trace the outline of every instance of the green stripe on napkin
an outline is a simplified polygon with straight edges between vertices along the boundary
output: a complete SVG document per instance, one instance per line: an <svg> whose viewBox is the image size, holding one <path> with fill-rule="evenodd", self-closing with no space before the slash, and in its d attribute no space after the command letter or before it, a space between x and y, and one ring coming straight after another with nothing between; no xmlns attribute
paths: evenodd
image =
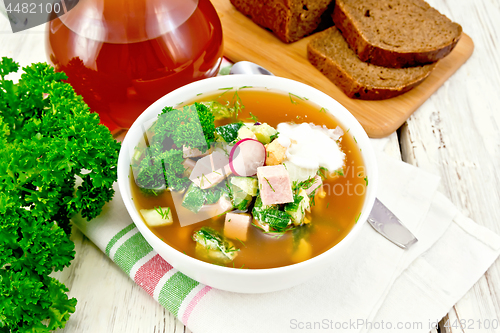
<svg viewBox="0 0 500 333"><path fill-rule="evenodd" d="M178 272L171 276L167 283L163 286L158 297L158 302L170 311L173 315L177 317L179 308L181 304L189 293L200 283L190 278L179 272Z"/></svg>
<svg viewBox="0 0 500 333"><path fill-rule="evenodd" d="M130 224L115 235L109 242L106 247L105 252L107 256L110 256L110 251L113 246L118 242L118 240L131 230L135 228L135 224L133 223Z"/></svg>
<svg viewBox="0 0 500 333"><path fill-rule="evenodd" d="M121 268L129 275L132 268L138 261L154 249L147 243L147 242L142 235L138 232L129 239L122 244L117 250L113 260L117 265Z"/></svg>

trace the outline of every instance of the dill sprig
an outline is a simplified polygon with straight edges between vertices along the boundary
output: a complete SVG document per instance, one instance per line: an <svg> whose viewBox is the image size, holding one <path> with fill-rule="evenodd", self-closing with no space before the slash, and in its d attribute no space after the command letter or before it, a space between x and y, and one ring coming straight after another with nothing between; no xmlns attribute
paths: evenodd
<svg viewBox="0 0 500 333"><path fill-rule="evenodd" d="M250 118L247 119L254 121L252 122L258 122L258 120L257 116L256 116L250 112L249 115L250 113Z"/></svg>
<svg viewBox="0 0 500 333"><path fill-rule="evenodd" d="M266 181L270 187L273 191L274 192L276 192L274 188L272 186L269 180L265 177L263 177Z"/></svg>
<svg viewBox="0 0 500 333"><path fill-rule="evenodd" d="M160 215L162 219L168 219L168 216L170 212L170 208L168 206L165 211L162 207L158 206L159 207L154 207L155 211Z"/></svg>
<svg viewBox="0 0 500 333"><path fill-rule="evenodd" d="M292 97L294 97L300 100L304 100L304 98L299 96L292 93L289 93L290 100L292 104L298 104L298 102L294 101Z"/></svg>

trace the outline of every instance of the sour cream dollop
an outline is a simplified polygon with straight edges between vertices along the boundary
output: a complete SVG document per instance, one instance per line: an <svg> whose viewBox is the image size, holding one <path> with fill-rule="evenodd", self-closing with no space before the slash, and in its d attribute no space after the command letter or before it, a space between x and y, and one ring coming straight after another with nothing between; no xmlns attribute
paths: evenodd
<svg viewBox="0 0 500 333"><path fill-rule="evenodd" d="M308 123L297 124L281 123L277 127L279 134L277 139L279 144L288 148L286 154L288 160L292 163L302 168L309 169L316 169L323 167L331 171L341 168L344 164L345 154L340 148L336 141L343 133L339 127L334 130Z"/></svg>

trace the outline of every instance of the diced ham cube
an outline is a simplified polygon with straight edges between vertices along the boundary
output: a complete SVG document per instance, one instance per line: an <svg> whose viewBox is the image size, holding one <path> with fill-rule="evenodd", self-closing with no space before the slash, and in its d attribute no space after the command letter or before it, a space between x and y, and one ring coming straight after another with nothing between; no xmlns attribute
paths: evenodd
<svg viewBox="0 0 500 333"><path fill-rule="evenodd" d="M243 241L247 241L247 235L248 229L251 223L252 218L250 214L240 213L227 213L225 218L224 231L224 235L229 238L236 239Z"/></svg>
<svg viewBox="0 0 500 333"><path fill-rule="evenodd" d="M287 171L283 165L277 165L275 166L265 166L257 168L257 175L259 183L259 186L262 203L265 205L282 204L294 201L291 182Z"/></svg>
<svg viewBox="0 0 500 333"><path fill-rule="evenodd" d="M211 151L213 149L206 150L205 152L201 152L198 148L191 148L184 146L183 147L183 158L197 157L204 156L208 155Z"/></svg>
<svg viewBox="0 0 500 333"><path fill-rule="evenodd" d="M231 173L229 166L229 162L228 157L223 154L219 152L213 152L213 153L198 160L189 177L190 180L202 189L206 189L212 187L216 185L225 179L227 175Z"/></svg>
<svg viewBox="0 0 500 333"><path fill-rule="evenodd" d="M233 210L233 206L231 201L227 198L225 196L221 196L221 197L216 203L202 206L202 207L199 212L200 213L206 213L210 216L217 216L226 212L229 211Z"/></svg>
<svg viewBox="0 0 500 333"><path fill-rule="evenodd" d="M182 164L183 165L185 169L185 173L184 174L189 177L197 162L191 159L187 158L187 160L186 158Z"/></svg>
<svg viewBox="0 0 500 333"><path fill-rule="evenodd" d="M317 175L313 178L314 180L314 181L309 188L305 189L305 190L308 196L309 195L312 193L322 185L322 178L318 175Z"/></svg>
<svg viewBox="0 0 500 333"><path fill-rule="evenodd" d="M222 196L217 203L219 205L220 211L221 213L216 214L219 215L223 212L225 212L233 209L233 205L231 201L231 200L224 196Z"/></svg>

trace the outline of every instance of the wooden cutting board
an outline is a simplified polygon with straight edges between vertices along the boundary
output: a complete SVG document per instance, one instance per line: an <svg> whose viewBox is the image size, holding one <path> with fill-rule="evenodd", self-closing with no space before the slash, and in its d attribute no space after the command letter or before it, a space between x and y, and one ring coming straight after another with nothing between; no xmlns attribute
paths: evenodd
<svg viewBox="0 0 500 333"><path fill-rule="evenodd" d="M234 8L229 0L211 0L218 13L222 23L224 38L224 53L227 58L234 62L245 60L254 62L266 68L276 75L300 81L316 88L331 96L343 105L356 117L370 137L377 138L386 136L398 129L415 110L421 105L471 56L474 46L472 39L465 33L453 51L446 57L439 61L435 69L423 83L409 92L394 98L380 101L364 101L349 98L307 61L306 47L311 36L291 44L286 44L282 42L270 32L258 26Z"/></svg>

